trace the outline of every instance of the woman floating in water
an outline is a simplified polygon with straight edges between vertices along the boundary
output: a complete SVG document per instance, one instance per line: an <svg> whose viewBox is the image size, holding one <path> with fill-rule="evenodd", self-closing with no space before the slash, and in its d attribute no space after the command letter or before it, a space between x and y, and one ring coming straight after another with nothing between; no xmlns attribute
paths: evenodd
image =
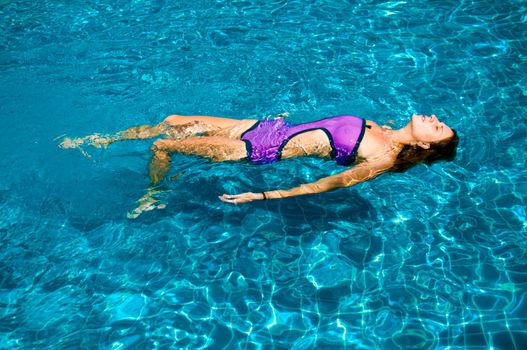
<svg viewBox="0 0 527 350"><path fill-rule="evenodd" d="M134 127L110 136L93 135L75 139L65 138L60 146L65 149L87 144L103 148L116 141L136 139L147 139L162 135L166 137L155 141L152 147L153 157L149 167L151 184L147 192L139 201L139 207L129 214L129 218L137 218L143 211L165 207L155 197L157 189L169 170L171 154L176 153L203 156L215 162L247 160L255 164L264 164L300 156L314 156L335 159L338 164L345 166L354 165L340 173L287 190L276 190L257 193L249 192L234 195L224 194L218 198L225 202L237 204L260 200L268 200L324 192L370 180L385 172L402 172L419 163L431 164L437 161L454 159L459 139L455 131L442 122L435 116L413 115L406 126L398 130L378 125L372 121L348 115L337 116L302 124L290 124L283 119L286 113L273 120L260 121L252 119L241 120L208 116L189 116L171 115L159 124Z"/></svg>

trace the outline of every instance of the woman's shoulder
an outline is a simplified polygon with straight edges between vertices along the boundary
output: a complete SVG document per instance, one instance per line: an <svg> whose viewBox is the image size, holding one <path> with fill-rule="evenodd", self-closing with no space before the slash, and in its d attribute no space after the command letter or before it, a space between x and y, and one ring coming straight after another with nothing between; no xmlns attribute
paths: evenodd
<svg viewBox="0 0 527 350"><path fill-rule="evenodd" d="M391 128L385 125L381 126L374 122L375 121L366 120L366 125L372 126L366 129L365 133L358 150L358 157L364 161L369 162L374 162L379 161L385 163L394 162L396 157L394 157L386 134Z"/></svg>
<svg viewBox="0 0 527 350"><path fill-rule="evenodd" d="M372 129L375 131L380 131L389 130L393 129L388 125L386 124L380 125L374 121L373 120L365 119L365 123L367 127L371 130Z"/></svg>

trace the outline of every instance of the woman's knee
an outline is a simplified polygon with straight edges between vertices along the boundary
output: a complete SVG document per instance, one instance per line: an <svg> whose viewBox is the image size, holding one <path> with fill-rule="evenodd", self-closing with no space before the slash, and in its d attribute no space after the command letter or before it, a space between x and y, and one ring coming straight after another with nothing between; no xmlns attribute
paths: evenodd
<svg viewBox="0 0 527 350"><path fill-rule="evenodd" d="M163 121L163 123L167 123L173 125L187 124L190 123L198 121L202 122L210 118L216 118L214 117L201 116L181 115L168 115Z"/></svg>
<svg viewBox="0 0 527 350"><path fill-rule="evenodd" d="M164 122L174 126L176 125L189 124L187 123L197 122L209 129L208 131L216 129L220 129L232 127L240 122L240 120L230 118L226 118L213 116L189 116L175 115L171 115L164 119Z"/></svg>
<svg viewBox="0 0 527 350"><path fill-rule="evenodd" d="M170 150L170 144L174 142L175 141L172 141L164 139L157 139L152 145L151 149L153 153L162 152L169 152Z"/></svg>
<svg viewBox="0 0 527 350"><path fill-rule="evenodd" d="M182 119L186 118L185 117L181 115L168 115L163 121L164 123L168 123L170 124Z"/></svg>

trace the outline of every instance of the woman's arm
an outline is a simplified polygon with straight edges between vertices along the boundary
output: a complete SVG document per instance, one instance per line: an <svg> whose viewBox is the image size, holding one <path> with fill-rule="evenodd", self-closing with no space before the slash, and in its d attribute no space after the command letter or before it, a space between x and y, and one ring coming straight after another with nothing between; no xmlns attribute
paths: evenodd
<svg viewBox="0 0 527 350"><path fill-rule="evenodd" d="M219 197L223 201L229 203L237 204L266 199L277 199L303 195L319 193L330 191L342 187L349 187L361 182L372 179L388 170L391 165L378 163L377 164L365 163L361 163L353 168L337 174L323 178L315 182L304 184L288 190L283 190L265 191L265 198L263 193L255 193L249 192L233 195L229 195L225 194Z"/></svg>

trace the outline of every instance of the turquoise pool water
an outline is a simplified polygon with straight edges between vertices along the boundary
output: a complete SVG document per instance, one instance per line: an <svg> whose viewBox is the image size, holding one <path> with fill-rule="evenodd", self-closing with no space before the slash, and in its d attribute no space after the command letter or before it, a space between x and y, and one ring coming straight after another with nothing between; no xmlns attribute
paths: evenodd
<svg viewBox="0 0 527 350"><path fill-rule="evenodd" d="M527 349L527 215L526 211L527 61L527 4L522 1L176 1L1 1L0 6L0 210L0 348L15 349L181 349ZM314 196L231 206L218 201L218 194L287 188L343 170L331 161L303 158L258 167L243 163L212 164L197 157L175 156L171 176L185 171L178 180L166 182L168 207L132 221L125 217L148 185L149 141L130 141L106 149L62 150L57 147L61 137L114 132L136 124L155 123L170 114L205 114L239 118L263 116L286 111L295 123L348 112L381 123L393 118L400 127L412 113L434 113L458 130L461 137L459 157L453 163L416 167L403 174L387 175L352 188Z"/></svg>

